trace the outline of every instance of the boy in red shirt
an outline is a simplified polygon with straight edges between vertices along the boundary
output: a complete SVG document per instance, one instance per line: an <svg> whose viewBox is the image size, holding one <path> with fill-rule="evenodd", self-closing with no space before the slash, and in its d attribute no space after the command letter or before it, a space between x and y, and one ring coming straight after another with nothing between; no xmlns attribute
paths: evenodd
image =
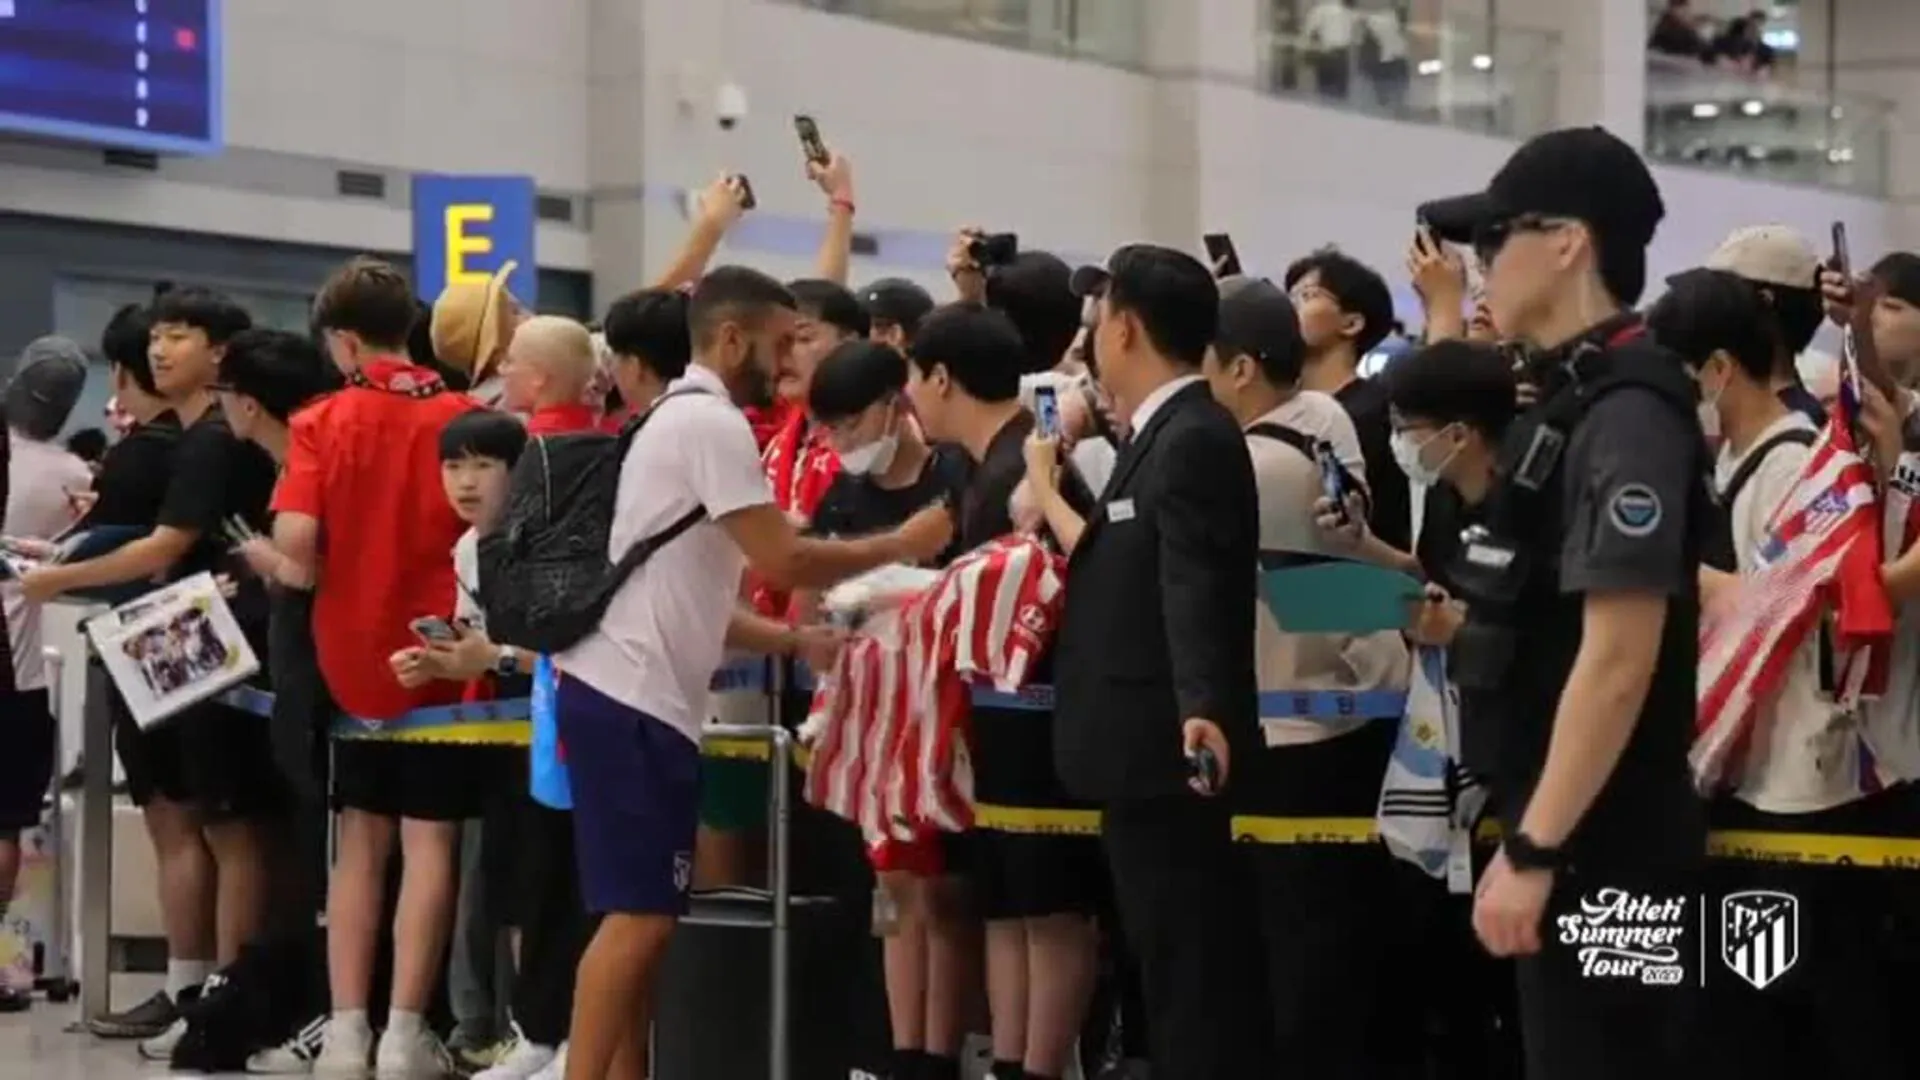
<svg viewBox="0 0 1920 1080"><path fill-rule="evenodd" d="M272 572L285 583L315 587L314 632L321 672L335 701L350 715L372 721L391 721L416 708L458 700L458 685L432 682L411 688L400 685L388 663L392 654L417 643L409 624L423 617L451 617L457 596L451 550L466 528L442 494L438 441L446 422L474 407L469 397L447 391L436 372L411 364L405 346L415 315L412 288L398 269L363 256L331 276L316 298L313 320L349 386L294 417L285 472L275 495L274 545L281 561ZM335 775L340 827L327 913L331 1014L314 1072L359 1074L373 1055L380 1075L430 1074L446 1065L445 1051L422 1018L443 964L455 897L454 858L459 820L478 814L486 785L476 784L465 756L484 749L360 740L336 742ZM386 868L397 834L403 859L390 1013L375 1055L367 1010Z"/></svg>

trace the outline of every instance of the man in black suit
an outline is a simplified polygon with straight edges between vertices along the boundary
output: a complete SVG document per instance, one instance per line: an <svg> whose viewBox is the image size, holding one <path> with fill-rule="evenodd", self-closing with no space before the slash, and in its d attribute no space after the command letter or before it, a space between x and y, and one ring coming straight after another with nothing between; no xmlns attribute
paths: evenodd
<svg viewBox="0 0 1920 1080"><path fill-rule="evenodd" d="M1193 1080L1240 1080L1265 1074L1269 1018L1249 942L1255 939L1248 891L1237 881L1228 809L1217 795L1259 747L1253 660L1258 532L1256 487L1244 439L1232 416L1213 399L1198 370L1217 329L1218 292L1211 274L1194 258L1169 249L1135 244L1116 251L1106 268L1084 267L1074 275L1075 291L1097 306L1091 353L1097 376L1115 400L1116 416L1133 432L1069 562L1065 611L1056 646L1055 761L1068 791L1103 807L1102 835L1125 935L1141 967L1153 1075Z"/></svg>

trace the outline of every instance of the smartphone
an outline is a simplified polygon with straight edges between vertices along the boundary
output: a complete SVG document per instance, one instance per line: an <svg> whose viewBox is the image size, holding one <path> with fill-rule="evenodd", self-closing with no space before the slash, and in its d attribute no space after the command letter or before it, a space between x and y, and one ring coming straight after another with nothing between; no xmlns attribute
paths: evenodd
<svg viewBox="0 0 1920 1080"><path fill-rule="evenodd" d="M1201 788L1208 793L1217 793L1220 789L1220 770L1218 758L1211 749L1203 746L1197 748L1187 756L1190 777L1198 782Z"/></svg>
<svg viewBox="0 0 1920 1080"><path fill-rule="evenodd" d="M1034 387L1035 399L1035 411L1040 435L1049 438L1058 438L1061 429L1057 390L1048 384Z"/></svg>
<svg viewBox="0 0 1920 1080"><path fill-rule="evenodd" d="M813 118L807 115L795 115L793 119L795 130L807 159L817 165L825 166L830 160L831 156L820 135L818 127Z"/></svg>
<svg viewBox="0 0 1920 1080"><path fill-rule="evenodd" d="M1832 226L1833 266L1850 284L1854 280L1850 257L1845 222L1835 221Z"/></svg>
<svg viewBox="0 0 1920 1080"><path fill-rule="evenodd" d="M438 643L443 644L455 642L459 639L459 633L448 620L438 617L424 617L413 620L409 625L413 633L425 643L433 644Z"/></svg>
<svg viewBox="0 0 1920 1080"><path fill-rule="evenodd" d="M750 210L756 208L757 202L751 183L745 174L734 174L732 179L740 191L741 197L741 206L743 210Z"/></svg>
<svg viewBox="0 0 1920 1080"><path fill-rule="evenodd" d="M1210 265L1215 271L1216 277L1222 278L1244 274L1234 245L1229 235L1225 233L1204 234L1203 241Z"/></svg>
<svg viewBox="0 0 1920 1080"><path fill-rule="evenodd" d="M1336 513L1344 523L1347 519L1347 497L1349 493L1345 472L1331 444L1320 440L1315 447L1315 456L1320 472L1323 494L1333 503Z"/></svg>
<svg viewBox="0 0 1920 1080"><path fill-rule="evenodd" d="M1005 265L1013 262L1019 252L1018 238L1016 233L999 233L974 238L969 245L969 257L982 268L998 265Z"/></svg>

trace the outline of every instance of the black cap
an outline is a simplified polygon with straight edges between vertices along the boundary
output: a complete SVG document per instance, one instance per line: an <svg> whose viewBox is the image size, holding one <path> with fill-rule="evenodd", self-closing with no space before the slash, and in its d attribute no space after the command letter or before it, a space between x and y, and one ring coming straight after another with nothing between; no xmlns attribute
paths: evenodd
<svg viewBox="0 0 1920 1080"><path fill-rule="evenodd" d="M934 302L927 290L905 278L892 277L878 280L867 285L860 291L859 298L870 319L895 324L910 332L933 310Z"/></svg>
<svg viewBox="0 0 1920 1080"><path fill-rule="evenodd" d="M1644 250L1666 212L1656 183L1638 151L1605 129L1594 126L1558 130L1539 135L1522 145L1496 173L1485 192L1428 202L1417 213L1442 240L1466 244L1490 227L1526 214L1576 219L1587 224L1606 247L1612 245Z"/></svg>
<svg viewBox="0 0 1920 1080"><path fill-rule="evenodd" d="M45 336L30 342L22 351L13 377L6 386L4 397L5 412L8 423L34 439L45 440L53 438L67 421L84 388L87 372L87 358L84 348L69 339L57 336Z"/></svg>
<svg viewBox="0 0 1920 1080"><path fill-rule="evenodd" d="M1283 366L1304 352L1304 343L1297 313L1286 292L1266 279L1235 276L1221 280L1218 326L1216 332L1216 351L1223 362L1241 355L1250 356L1264 367L1278 363Z"/></svg>

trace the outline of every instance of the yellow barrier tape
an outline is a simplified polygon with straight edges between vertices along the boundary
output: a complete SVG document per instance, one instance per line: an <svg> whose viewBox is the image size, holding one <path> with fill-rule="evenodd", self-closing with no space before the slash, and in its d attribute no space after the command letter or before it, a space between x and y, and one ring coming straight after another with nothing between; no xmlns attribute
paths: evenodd
<svg viewBox="0 0 1920 1080"><path fill-rule="evenodd" d="M1708 852L1715 857L1732 860L1913 870L1920 869L1920 840L1896 837L1719 830L1709 834Z"/></svg>
<svg viewBox="0 0 1920 1080"><path fill-rule="evenodd" d="M375 729L363 732L336 731L333 737L338 740L437 745L528 747L531 743L531 724L522 719L385 731Z"/></svg>

